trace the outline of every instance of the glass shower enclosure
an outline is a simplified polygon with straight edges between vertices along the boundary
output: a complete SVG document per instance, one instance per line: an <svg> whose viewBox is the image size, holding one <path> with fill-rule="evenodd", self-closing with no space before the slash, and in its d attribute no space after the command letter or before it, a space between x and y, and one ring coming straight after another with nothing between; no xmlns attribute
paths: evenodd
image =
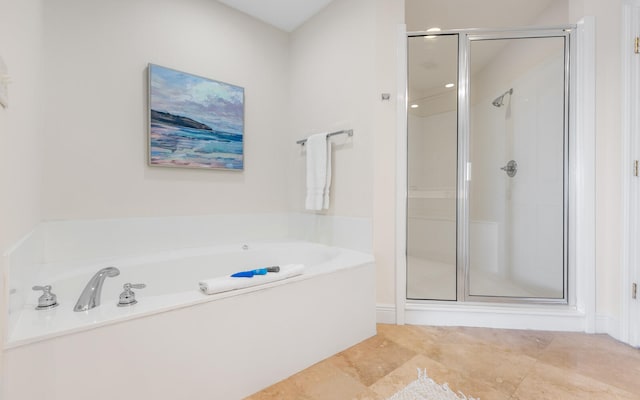
<svg viewBox="0 0 640 400"><path fill-rule="evenodd" d="M569 63L570 29L554 29L491 31L474 30L408 34L407 227L407 299L422 300L558 303L567 304L568 157Z"/></svg>

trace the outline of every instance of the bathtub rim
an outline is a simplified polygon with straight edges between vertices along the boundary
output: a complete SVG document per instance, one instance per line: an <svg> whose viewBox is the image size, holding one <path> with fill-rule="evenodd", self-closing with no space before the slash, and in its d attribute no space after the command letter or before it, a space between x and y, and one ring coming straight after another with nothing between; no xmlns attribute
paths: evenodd
<svg viewBox="0 0 640 400"><path fill-rule="evenodd" d="M263 290L267 290L278 286L310 279L320 276L361 267L376 263L373 255L355 250L313 242L298 240L289 241L257 241L247 242L261 245L279 243L304 244L327 248L338 249L340 253L355 256L357 261L347 265L334 266L330 268L315 268L314 266L306 267L303 274L284 279L246 288L238 289L210 295L202 294L199 289L194 289L193 293L198 293L197 298L181 302L153 308L148 310L122 315L92 323L88 323L35 336L29 336L22 338L12 339L14 332L6 336L2 347L5 351L39 342L50 340L59 337L96 329L113 324L123 323L134 319L145 318L158 314L175 311L180 309L197 306L201 304ZM33 311L25 306L20 312L15 323L17 327L20 323L25 311ZM37 315L44 317L52 310L37 311ZM86 316L92 310L83 312ZM228 247L227 245L223 245L214 247ZM132 256L132 258L139 258L139 256ZM188 291L178 293L192 293ZM68 310L64 312L74 312Z"/></svg>

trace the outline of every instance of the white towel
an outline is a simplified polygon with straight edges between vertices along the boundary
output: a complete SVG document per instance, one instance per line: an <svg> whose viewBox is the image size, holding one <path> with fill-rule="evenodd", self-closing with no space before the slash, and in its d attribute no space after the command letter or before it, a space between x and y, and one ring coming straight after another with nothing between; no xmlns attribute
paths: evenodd
<svg viewBox="0 0 640 400"><path fill-rule="evenodd" d="M280 272L270 272L264 275L256 275L250 278L225 276L201 281L199 283L200 290L206 294L214 294L234 290L255 286L288 278L295 276L300 275L304 272L304 264L288 264L280 266Z"/></svg>
<svg viewBox="0 0 640 400"><path fill-rule="evenodd" d="M327 138L325 133L311 135L306 142L306 179L307 187L305 205L307 210L320 210L329 208L329 203L331 179L331 143Z"/></svg>

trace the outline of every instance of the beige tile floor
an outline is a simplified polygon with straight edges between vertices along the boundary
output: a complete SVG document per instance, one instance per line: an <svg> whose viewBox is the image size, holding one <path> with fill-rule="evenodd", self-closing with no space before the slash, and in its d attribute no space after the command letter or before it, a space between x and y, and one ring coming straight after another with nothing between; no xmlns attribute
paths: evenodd
<svg viewBox="0 0 640 400"><path fill-rule="evenodd" d="M247 398L249 400L349 400L384 400L417 378L417 368L426 369L429 376L439 383L447 382L452 389L483 400L586 400L631 399L640 400L640 351L619 342L606 335L451 327L401 326L379 324L377 335Z"/></svg>

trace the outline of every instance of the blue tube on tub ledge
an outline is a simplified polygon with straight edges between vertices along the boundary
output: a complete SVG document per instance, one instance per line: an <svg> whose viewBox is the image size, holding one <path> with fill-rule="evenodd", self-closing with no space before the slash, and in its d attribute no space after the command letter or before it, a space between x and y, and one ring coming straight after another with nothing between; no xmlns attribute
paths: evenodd
<svg viewBox="0 0 640 400"><path fill-rule="evenodd" d="M279 272L280 268L279 266L271 266L273 267L261 268L247 271L243 271L232 274L231 277L244 278L250 278L256 275L265 275L269 272Z"/></svg>

